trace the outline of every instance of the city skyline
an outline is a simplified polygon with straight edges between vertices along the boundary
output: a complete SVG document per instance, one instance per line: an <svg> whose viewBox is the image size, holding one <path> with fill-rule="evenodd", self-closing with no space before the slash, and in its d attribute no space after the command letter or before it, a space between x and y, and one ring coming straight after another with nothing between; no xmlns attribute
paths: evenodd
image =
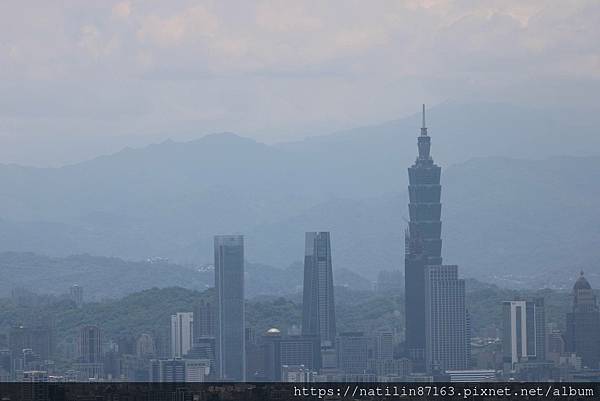
<svg viewBox="0 0 600 401"><path fill-rule="evenodd" d="M405 298L404 320L397 315L392 318L401 330L338 330L335 291L348 291L334 284L331 232L305 232L301 312L284 334L277 326L258 333L247 323L245 285L246 279L245 236L239 235L214 235L214 282L206 297L194 303L187 311L181 309L170 315L170 334L141 332L134 338L106 339L101 326L88 324L79 326L71 368L61 376L52 376L54 351L53 322L40 327L15 327L8 336L8 365L3 364L0 378L8 377L25 381L108 381L135 380L156 382L251 381L378 381L395 380L416 381L473 380L553 380L580 375L600 376L600 338L593 333L600 325L600 314L593 291L582 273L573 287L573 311L566 314L566 343L560 343L556 329L547 329L544 298L505 300L498 304L502 325L499 337L472 337L473 320L468 308L465 280L460 278L458 266L442 264L441 169L433 160L423 104L421 129L417 139L418 157L408 169L409 219L405 232L405 291L393 283L378 286L374 291ZM72 285L65 297L78 311L85 308L83 286ZM484 364L471 348L483 339L490 349ZM32 302L27 291L15 289L13 297L25 305Z"/></svg>
<svg viewBox="0 0 600 401"><path fill-rule="evenodd" d="M0 5L0 400L47 401L57 399L297 400L310 396L336 399L426 397L459 399L597 396L600 391L600 105L600 0L385 0L381 1L173 0L62 0L58 2L5 0Z"/></svg>

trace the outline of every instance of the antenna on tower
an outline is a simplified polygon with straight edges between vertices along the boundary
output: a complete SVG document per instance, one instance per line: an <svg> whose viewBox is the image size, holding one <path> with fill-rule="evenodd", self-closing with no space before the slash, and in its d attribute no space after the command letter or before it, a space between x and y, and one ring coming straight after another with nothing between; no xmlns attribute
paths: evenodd
<svg viewBox="0 0 600 401"><path fill-rule="evenodd" d="M421 132L421 136L427 136L427 130L425 118L425 104L423 104L422 107L422 123Z"/></svg>

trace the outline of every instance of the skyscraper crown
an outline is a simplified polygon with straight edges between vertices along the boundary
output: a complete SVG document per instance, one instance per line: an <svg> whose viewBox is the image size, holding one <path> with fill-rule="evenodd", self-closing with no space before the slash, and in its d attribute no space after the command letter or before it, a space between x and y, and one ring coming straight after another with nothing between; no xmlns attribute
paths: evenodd
<svg viewBox="0 0 600 401"><path fill-rule="evenodd" d="M430 137L428 136L427 129L425 121L425 106L423 103L421 134L418 139L418 148L419 154L417 162L422 161L427 161L431 160L430 153Z"/></svg>

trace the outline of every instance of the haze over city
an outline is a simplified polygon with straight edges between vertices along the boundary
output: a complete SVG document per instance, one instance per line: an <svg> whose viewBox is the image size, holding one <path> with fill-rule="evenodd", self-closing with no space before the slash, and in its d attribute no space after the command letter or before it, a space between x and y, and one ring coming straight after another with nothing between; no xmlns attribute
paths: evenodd
<svg viewBox="0 0 600 401"><path fill-rule="evenodd" d="M72 394L70 382L137 382L141 386L129 394L155 398L150 383L217 383L213 386L160 388L164 398L201 399L234 395L231 399L269 399L270 382L319 383L456 383L503 382L516 391L527 382L600 382L600 252L600 41L600 3L596 1L489 0L323 1L37 1L0 3L0 382L28 383L0 388L0 399L44 400ZM563 395L589 395L600 386L562 387ZM92 391L116 394L124 388L100 385ZM468 398L474 388L462 388L456 395ZM79 389L89 398L91 386ZM284 385L275 396L285 399Z"/></svg>
<svg viewBox="0 0 600 401"><path fill-rule="evenodd" d="M1 2L0 13L0 162L38 166L59 166L118 151L125 146L139 146L168 139L187 140L216 132L232 132L269 143L290 141L366 125L374 125L414 114L422 102L432 106L451 100L466 103L501 102L532 108L590 125L598 123L600 5L595 1L410 1L373 1L366 5L360 1L305 2L249 1L241 2L199 1L119 1ZM468 125L468 110L460 119Z"/></svg>

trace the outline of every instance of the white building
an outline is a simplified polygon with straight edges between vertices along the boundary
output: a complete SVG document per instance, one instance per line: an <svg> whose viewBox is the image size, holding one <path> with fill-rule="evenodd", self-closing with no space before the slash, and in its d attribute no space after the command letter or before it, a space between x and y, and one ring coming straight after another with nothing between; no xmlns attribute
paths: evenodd
<svg viewBox="0 0 600 401"><path fill-rule="evenodd" d="M187 354L192 347L193 339L193 312L180 312L171 316L171 354L173 358L181 358Z"/></svg>

